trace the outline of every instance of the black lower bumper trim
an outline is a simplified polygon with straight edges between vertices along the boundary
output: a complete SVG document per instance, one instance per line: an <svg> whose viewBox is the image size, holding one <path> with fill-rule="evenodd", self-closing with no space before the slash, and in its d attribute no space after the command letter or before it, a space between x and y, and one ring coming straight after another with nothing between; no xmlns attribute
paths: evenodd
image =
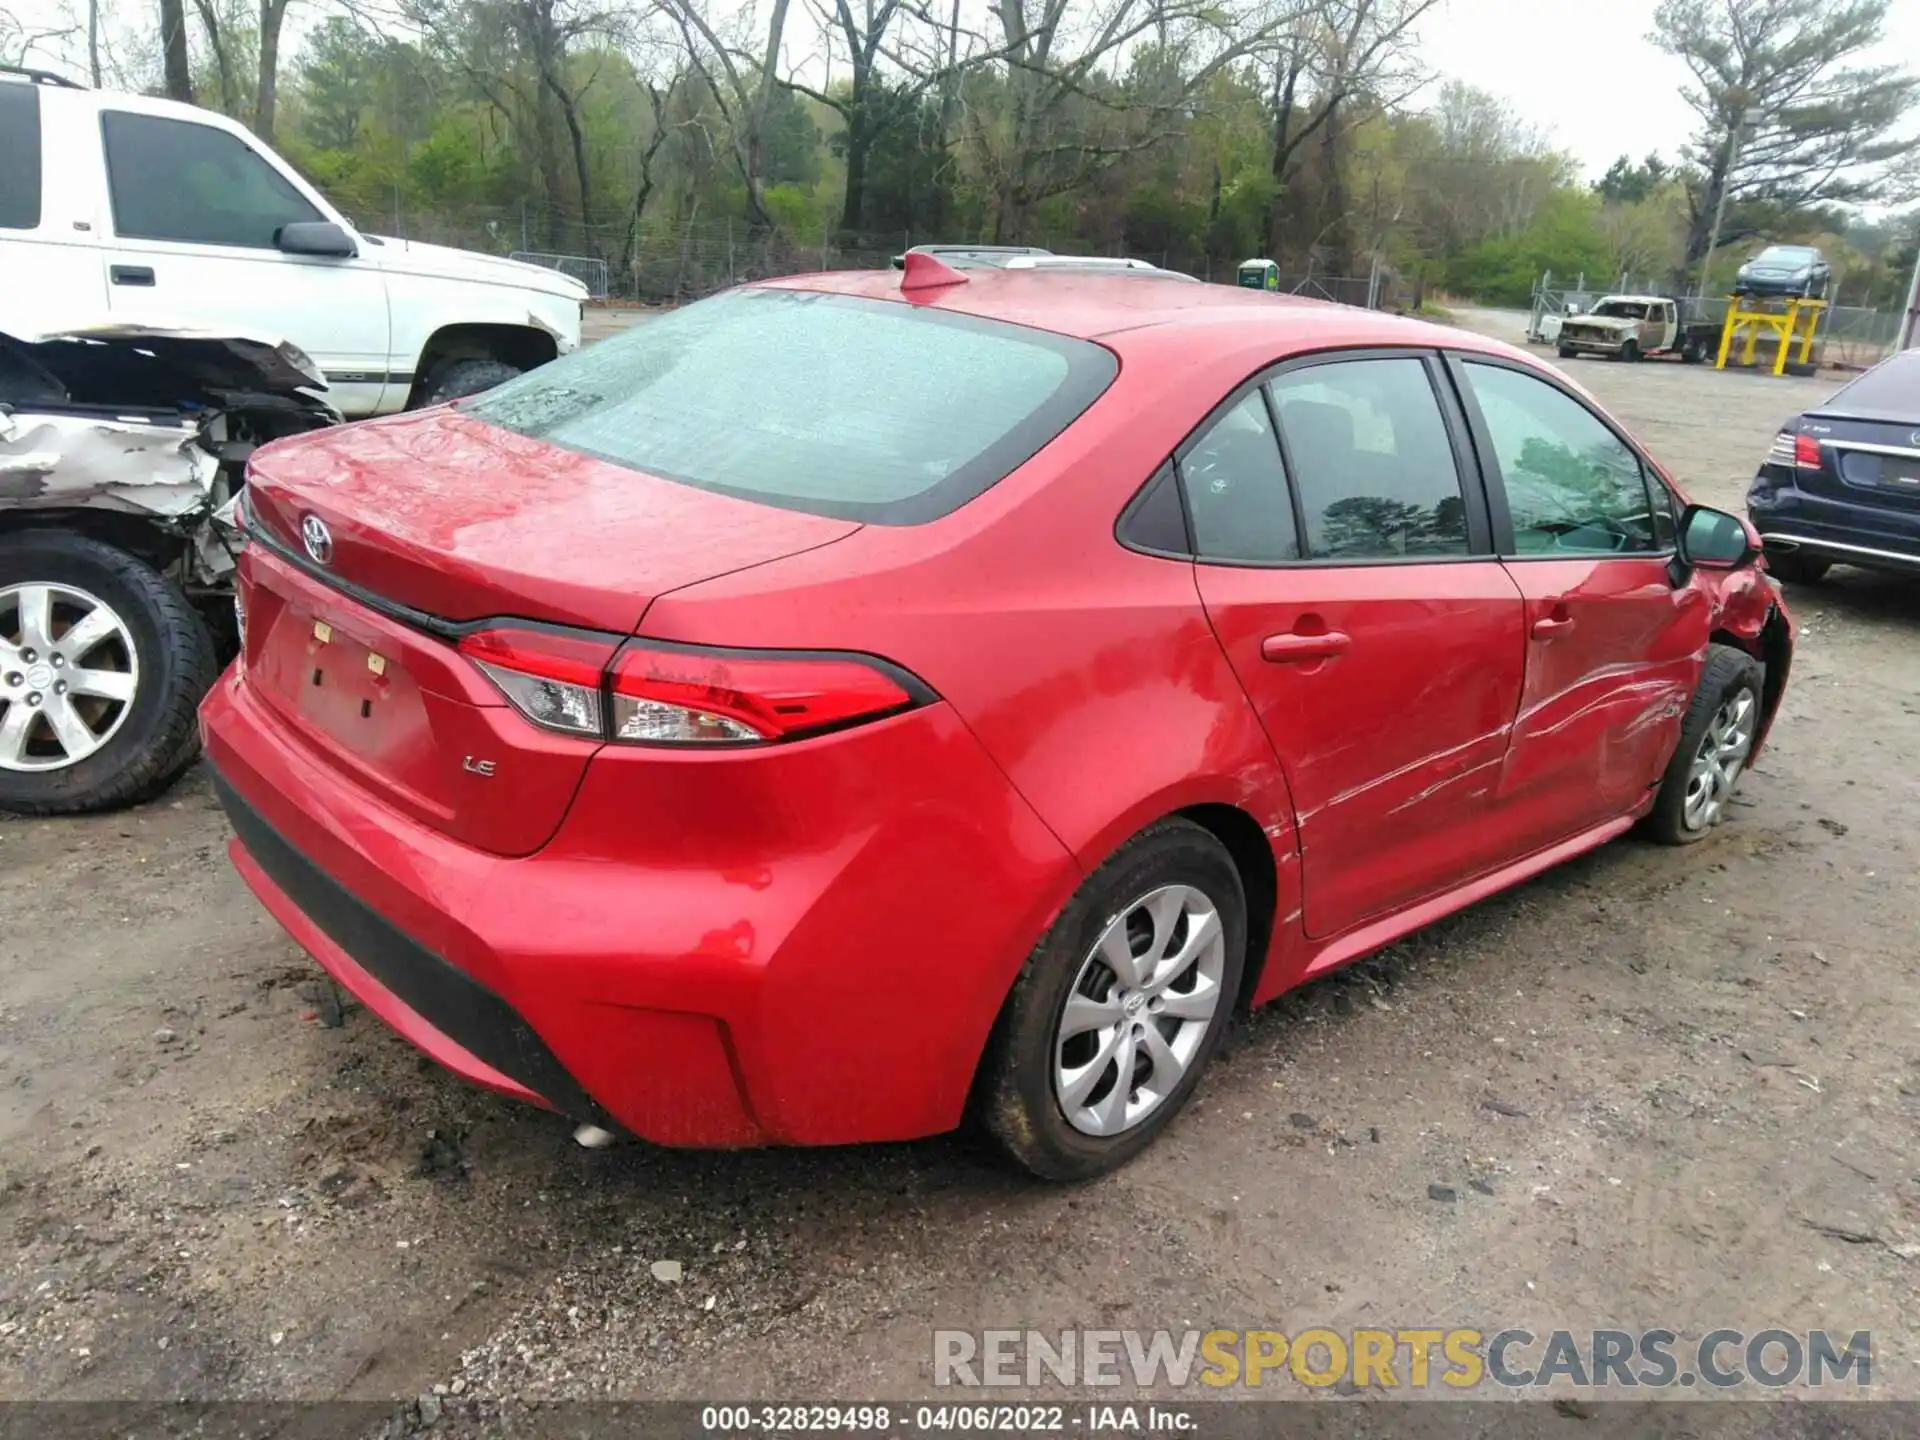
<svg viewBox="0 0 1920 1440"><path fill-rule="evenodd" d="M257 864L297 907L360 966L431 1025L487 1065L539 1095L563 1115L613 1128L613 1124L525 1021L504 999L408 936L346 890L286 840L216 771L216 791L239 839Z"/></svg>

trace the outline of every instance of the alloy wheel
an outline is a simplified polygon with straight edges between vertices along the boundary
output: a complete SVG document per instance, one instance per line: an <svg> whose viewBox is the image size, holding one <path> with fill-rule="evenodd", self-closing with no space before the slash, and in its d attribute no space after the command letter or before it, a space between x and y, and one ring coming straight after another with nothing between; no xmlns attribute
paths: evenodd
<svg viewBox="0 0 1920 1440"><path fill-rule="evenodd" d="M1755 692L1743 686L1724 701L1710 723L1689 769L1682 819L1690 830L1705 830L1720 821L1753 744L1759 714Z"/></svg>
<svg viewBox="0 0 1920 1440"><path fill-rule="evenodd" d="M0 769L41 772L64 769L92 756L114 736L129 715L139 682L138 659L131 631L121 616L97 596L71 586L31 582L0 588Z"/></svg>
<svg viewBox="0 0 1920 1440"><path fill-rule="evenodd" d="M1163 1103L1188 1072L1224 1002L1225 939L1218 910L1203 892L1188 885L1169 885L1144 894L1113 915L1081 963L1057 1022L1053 1050L1055 1095L1070 1125L1083 1134L1109 1138L1136 1127Z"/></svg>

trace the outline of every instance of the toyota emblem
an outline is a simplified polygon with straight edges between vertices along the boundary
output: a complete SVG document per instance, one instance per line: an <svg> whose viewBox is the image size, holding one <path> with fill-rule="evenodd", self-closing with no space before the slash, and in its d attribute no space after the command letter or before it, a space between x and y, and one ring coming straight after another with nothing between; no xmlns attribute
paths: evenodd
<svg viewBox="0 0 1920 1440"><path fill-rule="evenodd" d="M1915 430L1910 436L1911 443L1916 447L1920 447L1920 430Z"/></svg>
<svg viewBox="0 0 1920 1440"><path fill-rule="evenodd" d="M327 524L316 515L308 514L301 521L301 534L306 553L316 563L322 565L330 564L333 553L333 539Z"/></svg>

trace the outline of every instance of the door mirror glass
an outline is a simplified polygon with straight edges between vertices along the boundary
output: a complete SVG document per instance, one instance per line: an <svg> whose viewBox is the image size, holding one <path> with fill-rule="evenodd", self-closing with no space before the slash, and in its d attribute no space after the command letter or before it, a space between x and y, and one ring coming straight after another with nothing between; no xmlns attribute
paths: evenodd
<svg viewBox="0 0 1920 1440"><path fill-rule="evenodd" d="M1683 523L1681 548L1685 559L1692 565L1712 569L1735 569L1751 563L1756 555L1748 530L1739 518L1729 513L1702 506L1693 506L1688 509Z"/></svg>
<svg viewBox="0 0 1920 1440"><path fill-rule="evenodd" d="M280 227L275 236L277 248L287 254L345 258L357 256L357 248L351 236L339 225L332 222L318 221L289 223Z"/></svg>

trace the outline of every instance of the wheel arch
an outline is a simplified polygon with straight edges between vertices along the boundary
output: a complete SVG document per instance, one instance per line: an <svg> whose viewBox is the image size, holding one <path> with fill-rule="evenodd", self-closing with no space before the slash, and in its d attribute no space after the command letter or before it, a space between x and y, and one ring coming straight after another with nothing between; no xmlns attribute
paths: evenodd
<svg viewBox="0 0 1920 1440"><path fill-rule="evenodd" d="M417 406L434 372L449 363L467 360L498 360L526 371L553 360L558 354L558 342L551 332L537 325L494 322L464 322L440 326L429 335L416 361L406 408Z"/></svg>
<svg viewBox="0 0 1920 1440"><path fill-rule="evenodd" d="M40 532L72 533L127 553L163 574L169 574L189 550L187 537L153 517L86 507L64 507L0 511L0 536Z"/></svg>
<svg viewBox="0 0 1920 1440"><path fill-rule="evenodd" d="M1716 629L1710 633L1710 643L1736 649L1761 662L1764 668L1761 723L1754 741L1753 752L1757 754L1768 738L1788 681L1792 657L1792 638L1790 624L1776 605L1770 608L1760 629L1754 635L1742 635L1728 629Z"/></svg>
<svg viewBox="0 0 1920 1440"><path fill-rule="evenodd" d="M1171 817L1189 820L1212 834L1226 849L1240 876L1247 907L1248 954L1235 1004L1236 1012L1244 1014L1249 1009L1272 954L1279 895L1279 868L1271 841L1259 822L1245 809L1227 803L1203 803L1173 812Z"/></svg>

